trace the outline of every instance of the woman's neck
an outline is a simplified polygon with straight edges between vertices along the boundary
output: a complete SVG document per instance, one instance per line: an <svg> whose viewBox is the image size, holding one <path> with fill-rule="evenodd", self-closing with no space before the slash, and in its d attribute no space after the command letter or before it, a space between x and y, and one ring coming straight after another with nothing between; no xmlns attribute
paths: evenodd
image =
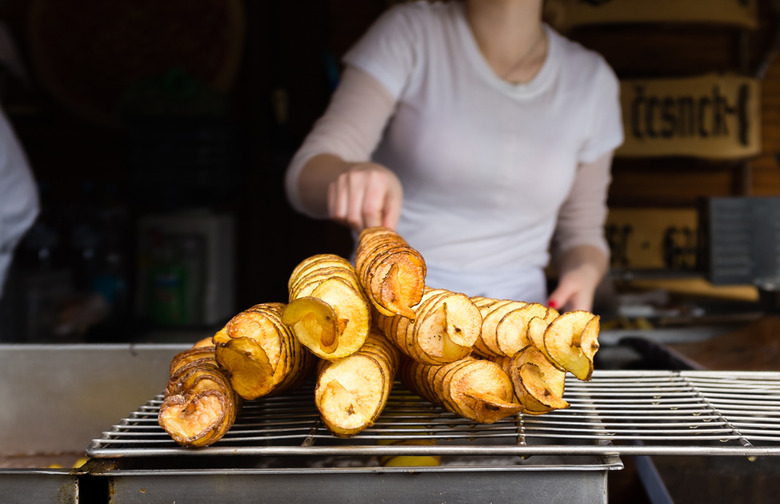
<svg viewBox="0 0 780 504"><path fill-rule="evenodd" d="M544 62L547 50L546 36L542 22L542 0L466 0L466 17L479 48L487 62L499 77L512 83L522 83L530 81L537 74Z"/></svg>

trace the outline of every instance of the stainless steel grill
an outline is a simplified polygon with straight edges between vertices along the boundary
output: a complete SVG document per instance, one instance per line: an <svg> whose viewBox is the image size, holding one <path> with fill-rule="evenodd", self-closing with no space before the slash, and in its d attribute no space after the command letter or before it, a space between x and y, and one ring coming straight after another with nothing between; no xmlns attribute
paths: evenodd
<svg viewBox="0 0 780 504"><path fill-rule="evenodd" d="M150 400L90 444L86 452L92 458L234 456L239 455L269 457L303 456L308 458L321 456L378 457L400 455L436 455L444 457L504 457L555 456L559 457L641 455L736 455L749 457L780 454L780 372L604 371L596 371L591 382L567 379L565 397L571 404L570 408L538 416L520 415L489 425L482 425L460 418L417 397L396 384L385 410L374 426L348 440L334 437L321 422L314 404L311 386L284 395L246 402L236 423L224 438L208 448L188 449L178 447L156 423L162 395ZM402 441L435 441L434 445L397 444Z"/></svg>

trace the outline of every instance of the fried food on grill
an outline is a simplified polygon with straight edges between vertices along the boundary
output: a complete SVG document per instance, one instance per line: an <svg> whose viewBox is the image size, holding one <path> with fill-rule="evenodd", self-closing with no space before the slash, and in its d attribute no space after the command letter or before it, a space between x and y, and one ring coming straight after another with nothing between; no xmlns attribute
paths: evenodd
<svg viewBox="0 0 780 504"><path fill-rule="evenodd" d="M381 413L386 405L399 366L399 351L377 330L373 328L366 342L356 353L336 361L323 361L319 370L315 391L315 403L324 422L333 433L340 437L350 437L370 427Z"/></svg>
<svg viewBox="0 0 780 504"><path fill-rule="evenodd" d="M544 355L551 364L561 371L565 371L565 369L552 358L547 351L544 340L544 335L549 325L549 323L560 315L557 311L549 307L547 314L544 318L540 317L533 318L529 321L527 333L529 339L534 346L538 350Z"/></svg>
<svg viewBox="0 0 780 504"><path fill-rule="evenodd" d="M516 395L523 406L523 413L534 414L542 414L555 410L569 407L568 402L563 399L566 372L558 369L549 361L545 355L532 345L528 345L510 358L502 357L502 364L512 380Z"/></svg>
<svg viewBox="0 0 780 504"><path fill-rule="evenodd" d="M276 393L298 386L306 379L313 367L315 358L296 338L289 327L282 322L281 317L285 304L272 302L255 305L237 314L214 336L216 359L219 365L226 373L234 390L243 398L250 400Z"/></svg>
<svg viewBox="0 0 780 504"><path fill-rule="evenodd" d="M555 318L544 331L543 344L547 355L556 366L571 373L580 380L590 380L593 372L593 359L599 348L598 338L600 327L600 317L589 312L580 310L564 313Z"/></svg>
<svg viewBox="0 0 780 504"><path fill-rule="evenodd" d="M227 378L216 362L214 347L200 345L179 353L173 358L170 366L171 374L165 388L164 397L158 416L158 423L171 437L178 444L185 447L201 447L210 445L222 438L232 426L241 407L242 400L232 388Z"/></svg>
<svg viewBox="0 0 780 504"><path fill-rule="evenodd" d="M412 359L405 359L402 365L400 375L402 381L408 388L430 402L443 407L456 415L482 423L492 423L521 411L522 407L515 395L512 381L500 365L494 362L469 356L460 360L442 365L423 364Z"/></svg>
<svg viewBox="0 0 780 504"><path fill-rule="evenodd" d="M391 229L383 227L371 227L363 230L360 234L356 250L355 267L359 278L370 300L377 311L386 316L399 315L412 319L416 316L412 307L420 302L425 288L426 264L421 254L407 243L401 236Z"/></svg>
<svg viewBox="0 0 780 504"><path fill-rule="evenodd" d="M536 317L546 317L550 309L538 303L528 303L504 299L494 299L483 297L473 297L472 299L480 310L483 320L480 336L474 346L474 354L488 358L502 356L510 357L530 343L528 331L530 321Z"/></svg>
<svg viewBox="0 0 780 504"><path fill-rule="evenodd" d="M389 339L394 342L404 354L422 363L431 364L443 364L461 359L469 355L480 334L482 318L479 310L469 297L464 294L441 289L426 288L422 301L413 308L416 315L414 319L398 315L389 317L378 315L377 324Z"/></svg>
<svg viewBox="0 0 780 504"><path fill-rule="evenodd" d="M217 364L214 360L215 356L215 348L213 344L208 346L197 343L192 347L174 356L170 363L168 373L170 377L174 376L180 369L185 367L194 362L205 363L212 363Z"/></svg>
<svg viewBox="0 0 780 504"><path fill-rule="evenodd" d="M213 336L210 336L197 341L193 346L193 348L198 347L206 347L213 346L214 344Z"/></svg>
<svg viewBox="0 0 780 504"><path fill-rule="evenodd" d="M293 271L288 282L289 302L282 314L282 321L291 328L296 338L313 353L322 359L335 360L348 356L357 351L367 339L371 323L371 304L358 280L354 269L348 260L333 254L320 254L308 258L299 263Z"/></svg>

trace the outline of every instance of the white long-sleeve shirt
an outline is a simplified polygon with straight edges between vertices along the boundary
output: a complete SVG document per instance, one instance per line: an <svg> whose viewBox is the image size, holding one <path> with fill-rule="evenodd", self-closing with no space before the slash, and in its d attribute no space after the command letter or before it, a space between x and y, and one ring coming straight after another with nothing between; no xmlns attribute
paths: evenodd
<svg viewBox="0 0 780 504"><path fill-rule="evenodd" d="M383 15L343 58L349 69L328 110L301 147L287 171L287 193L292 206L305 213L297 192L297 176L306 160L322 152L334 153L349 161L372 160L392 169L403 183L404 199L398 232L423 255L428 265L428 285L464 292L530 301L545 300L543 269L549 261L549 246L555 232L555 245L560 251L585 243L609 252L603 233L610 165L594 162L615 149L623 140L617 78L601 56L559 35L547 26L548 54L540 72L527 84L512 84L497 77L484 59L468 26L462 2L431 3L417 2L398 5ZM353 81L367 73L385 92L358 87Z"/></svg>
<svg viewBox="0 0 780 504"><path fill-rule="evenodd" d="M39 212L39 198L36 185L26 157L4 113L0 109L0 298L3 294L3 288L15 249L21 239L34 222Z"/></svg>

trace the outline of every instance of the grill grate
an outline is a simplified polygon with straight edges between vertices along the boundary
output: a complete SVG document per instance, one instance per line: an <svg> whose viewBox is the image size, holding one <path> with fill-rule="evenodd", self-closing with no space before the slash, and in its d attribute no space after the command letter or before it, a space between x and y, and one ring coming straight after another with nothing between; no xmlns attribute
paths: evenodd
<svg viewBox="0 0 780 504"><path fill-rule="evenodd" d="M349 439L337 438L322 424L314 404L311 385L285 395L246 402L235 424L225 437L210 447L195 449L179 448L156 423L162 395L152 399L90 444L86 453L93 458L224 455L285 456L375 456L432 454L446 456L617 455L780 455L780 372L668 371L604 371L596 371L590 383L567 378L565 397L571 404L570 408L538 416L520 415L489 425L478 424L456 416L421 399L397 384L383 413L374 426ZM419 440L436 441L433 446L412 443Z"/></svg>

